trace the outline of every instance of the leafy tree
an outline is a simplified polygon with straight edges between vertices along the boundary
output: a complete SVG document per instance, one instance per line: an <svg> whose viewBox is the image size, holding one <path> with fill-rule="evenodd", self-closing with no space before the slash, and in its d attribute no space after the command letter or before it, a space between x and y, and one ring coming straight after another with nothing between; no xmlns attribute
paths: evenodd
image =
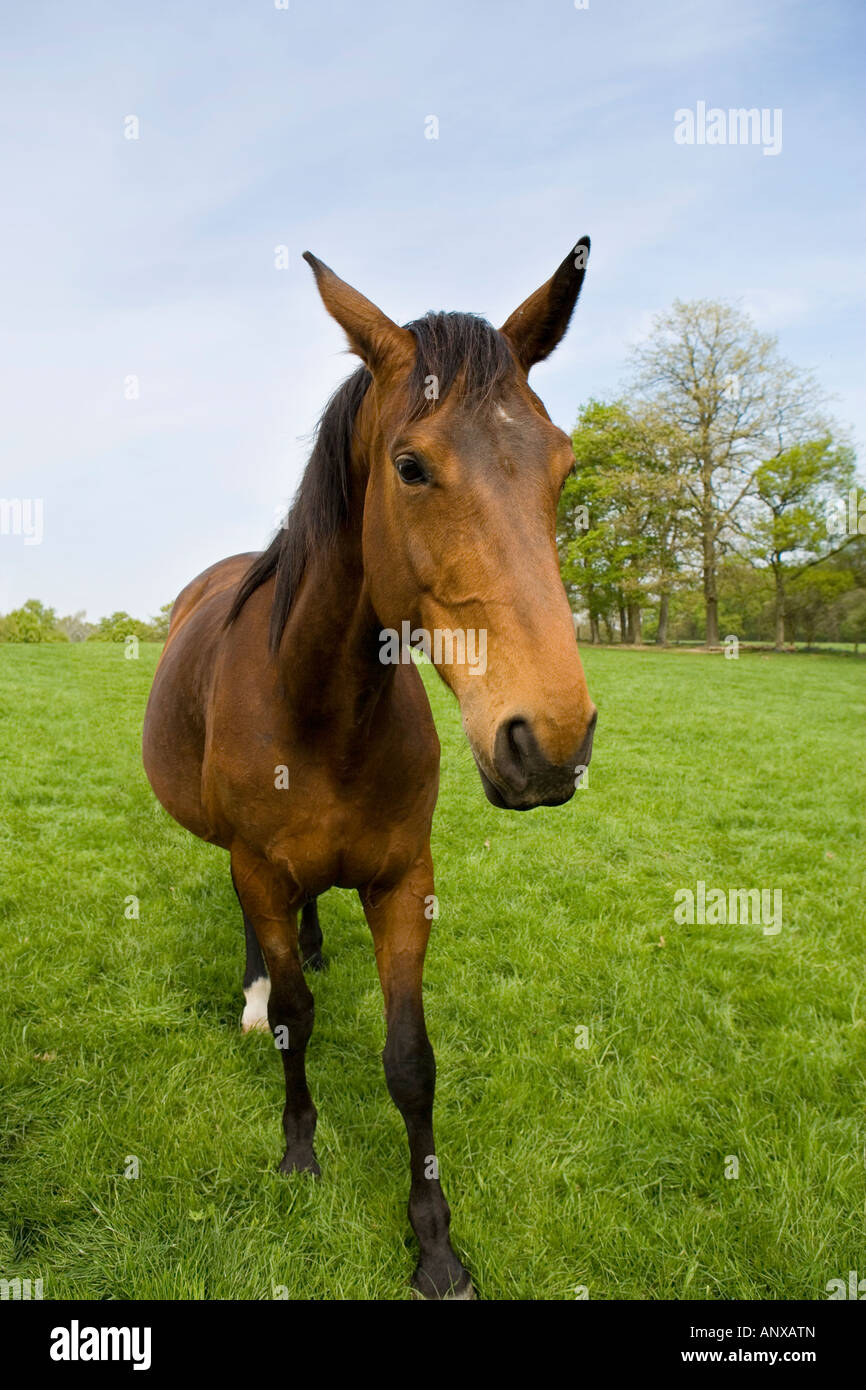
<svg viewBox="0 0 866 1390"><path fill-rule="evenodd" d="M770 568L774 582L774 637L776 650L782 650L785 642L786 591L789 583L846 546L847 540L834 546L828 530L828 504L850 486L854 475L854 456L850 446L835 442L829 433L816 438L796 444L755 470L755 494L760 510L751 518L746 537L746 553L752 562Z"/></svg>
<svg viewBox="0 0 866 1390"><path fill-rule="evenodd" d="M171 614L173 607L173 601L163 605L156 616L150 620L149 628L151 640L163 641L167 639Z"/></svg>
<svg viewBox="0 0 866 1390"><path fill-rule="evenodd" d="M56 610L47 607L38 600L29 598L21 608L12 611L0 620L0 641L28 643L56 642L69 640L66 634L57 628Z"/></svg>
<svg viewBox="0 0 866 1390"><path fill-rule="evenodd" d="M652 408L630 409L622 400L609 403L591 400L582 411L573 435L575 470L563 489L558 518L558 539L565 581L588 607L593 640L599 640L599 621L619 609L621 639L641 643L641 610L652 592L667 592L678 567L675 542L681 484L675 447Z"/></svg>
<svg viewBox="0 0 866 1390"><path fill-rule="evenodd" d="M854 643L855 655L859 650L860 643L866 643L866 590L859 588L843 595L838 601L838 631L842 641Z"/></svg>
<svg viewBox="0 0 866 1390"><path fill-rule="evenodd" d="M729 554L721 562L719 572L719 600L720 638L734 633L742 640L764 640L769 633L772 620L773 588L771 574L767 568L755 567L736 554Z"/></svg>
<svg viewBox="0 0 866 1390"><path fill-rule="evenodd" d="M123 611L117 611L112 614L99 620L95 630L87 640L96 641L124 642L127 636L133 635L142 640L150 640L151 630L147 624L133 618L127 613Z"/></svg>
<svg viewBox="0 0 866 1390"><path fill-rule="evenodd" d="M833 631L835 616L838 612L838 601L855 587L856 580L852 571L827 565L809 569L792 582L788 590L787 609L796 633L804 638L807 646L812 646L823 629L826 636L836 635Z"/></svg>

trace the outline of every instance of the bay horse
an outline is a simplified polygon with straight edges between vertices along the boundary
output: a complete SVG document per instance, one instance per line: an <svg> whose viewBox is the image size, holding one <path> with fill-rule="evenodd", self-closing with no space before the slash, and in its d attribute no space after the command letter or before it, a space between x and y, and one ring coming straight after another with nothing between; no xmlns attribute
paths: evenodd
<svg viewBox="0 0 866 1390"><path fill-rule="evenodd" d="M147 707L143 738L144 764L153 789L166 810L193 834L227 849L246 932L243 1029L271 1027L285 1072L283 1172L320 1173L313 1145L317 1113L306 1081L305 1054L313 1026L313 998L303 970L323 963L316 898L332 886L357 889L373 940L387 1023L383 1060L387 1087L407 1126L411 1177L408 1214L420 1248L412 1287L425 1298L472 1298L472 1280L450 1244L450 1212L438 1176L432 1124L435 1064L422 1009L422 971L435 903L430 837L439 779L440 746L424 686L405 643L426 649L456 697L486 797L495 807L516 810L565 804L589 760L596 712L589 697L556 555L555 524L558 496L574 461L569 436L554 425L526 379L532 366L548 356L566 332L584 277L590 241L582 237L549 280L523 302L498 331L475 314L431 313L401 328L311 253L304 253L325 306L362 362L330 399L288 518L265 552L223 559L191 582L177 598ZM470 663L455 636L483 633L486 662ZM400 634L401 657L385 659L385 633Z"/></svg>

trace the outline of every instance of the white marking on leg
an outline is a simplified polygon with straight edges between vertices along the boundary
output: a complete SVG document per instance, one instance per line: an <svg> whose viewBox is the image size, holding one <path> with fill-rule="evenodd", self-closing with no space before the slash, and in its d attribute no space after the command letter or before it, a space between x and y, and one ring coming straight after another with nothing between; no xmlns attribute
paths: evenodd
<svg viewBox="0 0 866 1390"><path fill-rule="evenodd" d="M250 1031L269 1031L267 1008L270 990L270 981L268 977L258 977L250 986L243 988L246 1002L241 1021L242 1032L246 1033Z"/></svg>

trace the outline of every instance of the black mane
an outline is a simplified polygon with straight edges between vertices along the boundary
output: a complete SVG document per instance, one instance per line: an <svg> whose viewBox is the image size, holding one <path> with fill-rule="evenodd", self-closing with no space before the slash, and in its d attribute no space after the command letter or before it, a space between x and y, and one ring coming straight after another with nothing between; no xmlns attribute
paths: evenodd
<svg viewBox="0 0 866 1390"><path fill-rule="evenodd" d="M266 550L255 559L240 584L226 622L234 622L250 595L273 575L276 579L270 625L270 645L276 652L308 561L315 551L331 542L348 519L350 458L356 417L372 378L365 365L360 367L334 392L319 421L315 443L288 516ZM483 405L514 369L514 359L506 339L484 319L467 313L430 313L406 326L416 338L416 357L408 384L406 421L416 419L430 412L445 398L461 372L461 388L465 398L475 406ZM429 377L436 378L436 397L429 389Z"/></svg>

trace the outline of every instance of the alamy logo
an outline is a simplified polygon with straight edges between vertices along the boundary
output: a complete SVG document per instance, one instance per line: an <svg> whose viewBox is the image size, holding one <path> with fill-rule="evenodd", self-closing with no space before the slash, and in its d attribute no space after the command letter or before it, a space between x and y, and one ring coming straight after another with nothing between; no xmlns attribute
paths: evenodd
<svg viewBox="0 0 866 1390"><path fill-rule="evenodd" d="M727 891L720 888L707 888L705 882L698 880L695 891L686 887L675 891L674 921L678 924L739 925L762 925L764 935L778 935L782 924L782 890L732 888Z"/></svg>
<svg viewBox="0 0 866 1390"><path fill-rule="evenodd" d="M483 675L487 668L487 630L434 629L432 636L425 628L412 629L409 621L403 620L400 633L389 627L380 631L380 648L379 659L382 664L409 664L411 660L410 647L418 648L436 666L457 664L468 666L470 675Z"/></svg>
<svg viewBox="0 0 866 1390"><path fill-rule="evenodd" d="M38 545L42 543L44 531L44 506L42 498L0 498L0 535L22 536L24 545Z"/></svg>
<svg viewBox="0 0 866 1390"><path fill-rule="evenodd" d="M133 1363L133 1370L148 1370L151 1364L151 1329L147 1327L81 1327L78 1320L73 1319L69 1327L55 1327L51 1333L50 1357L56 1361L124 1361Z"/></svg>
<svg viewBox="0 0 866 1390"><path fill-rule="evenodd" d="M674 112L674 142L683 145L762 145L764 156L780 154L782 147L782 109L732 108L727 110L713 107L708 109L705 101L701 100L696 103L696 109L682 108Z"/></svg>
<svg viewBox="0 0 866 1390"><path fill-rule="evenodd" d="M43 1300L43 1278L33 1280L16 1277L11 1279L0 1278L0 1300Z"/></svg>
<svg viewBox="0 0 866 1390"><path fill-rule="evenodd" d="M844 500L838 500L831 509L827 524L829 536L866 534L866 493L861 494L859 488L853 487Z"/></svg>
<svg viewBox="0 0 866 1390"><path fill-rule="evenodd" d="M843 1278L832 1278L825 1286L828 1293L828 1300L853 1300L866 1301L866 1278L858 1280L858 1272L851 1269L848 1273L847 1283Z"/></svg>

